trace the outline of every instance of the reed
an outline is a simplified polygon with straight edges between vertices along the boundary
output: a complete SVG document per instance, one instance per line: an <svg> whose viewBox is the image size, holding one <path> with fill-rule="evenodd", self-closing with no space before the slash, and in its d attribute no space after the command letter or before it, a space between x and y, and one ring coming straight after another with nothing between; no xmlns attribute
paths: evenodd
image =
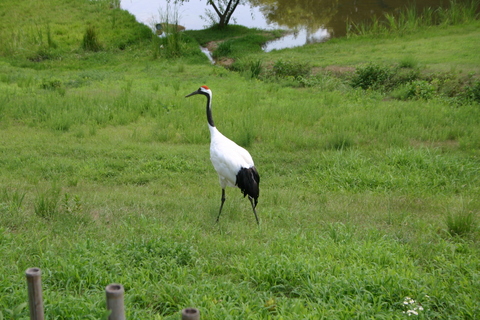
<svg viewBox="0 0 480 320"><path fill-rule="evenodd" d="M361 22L359 23L347 22L347 37L358 36L365 36L397 34L406 34L414 32L419 28L423 28L438 25L457 25L478 19L478 12L480 3L476 0L472 0L464 2L452 0L449 8L425 8L422 12L418 12L414 6L408 7L402 10L397 14L387 13L381 18L373 16L369 22Z"/></svg>

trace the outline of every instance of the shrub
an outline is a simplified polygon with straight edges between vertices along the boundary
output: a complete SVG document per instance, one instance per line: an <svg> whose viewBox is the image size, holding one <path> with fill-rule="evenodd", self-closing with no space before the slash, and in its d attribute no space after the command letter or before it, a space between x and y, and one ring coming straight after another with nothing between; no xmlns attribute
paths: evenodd
<svg viewBox="0 0 480 320"><path fill-rule="evenodd" d="M431 99L434 95L436 91L436 87L427 81L423 80L417 80L407 84L406 89L407 87L406 98L409 99L422 99L426 100Z"/></svg>
<svg viewBox="0 0 480 320"><path fill-rule="evenodd" d="M469 100L475 101L480 103L480 80L478 80L473 83L473 84L466 87L465 89L468 101Z"/></svg>
<svg viewBox="0 0 480 320"><path fill-rule="evenodd" d="M379 65L374 63L370 63L362 67L357 68L351 80L351 87L359 87L365 90L368 89L377 89L383 87L388 86L391 77L393 73L389 67Z"/></svg>
<svg viewBox="0 0 480 320"><path fill-rule="evenodd" d="M273 66L273 71L276 76L281 77L293 77L297 79L301 77L306 77L310 74L311 68L308 63L292 62L289 61L277 60Z"/></svg>

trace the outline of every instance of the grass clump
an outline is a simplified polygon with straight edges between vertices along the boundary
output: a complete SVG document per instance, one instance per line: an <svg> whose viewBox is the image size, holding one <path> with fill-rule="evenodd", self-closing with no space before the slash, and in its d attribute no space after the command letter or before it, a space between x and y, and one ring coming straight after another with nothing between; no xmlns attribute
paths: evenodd
<svg viewBox="0 0 480 320"><path fill-rule="evenodd" d="M221 42L218 46L216 50L212 53L212 57L216 59L220 58L221 57L227 57L231 55L233 50L232 51L232 46L233 40L226 40L228 41Z"/></svg>
<svg viewBox="0 0 480 320"><path fill-rule="evenodd" d="M448 214L446 218L446 224L448 233L453 236L465 236L470 234L476 230L478 225L474 212L460 212L455 214L453 213Z"/></svg>
<svg viewBox="0 0 480 320"><path fill-rule="evenodd" d="M99 41L96 29L94 26L88 26L85 31L82 42L82 48L87 51L91 51L95 52L100 51L102 50L102 46Z"/></svg>
<svg viewBox="0 0 480 320"><path fill-rule="evenodd" d="M0 194L0 210L3 210L10 213L17 213L21 208L26 194L25 192L21 192L18 190L10 191L9 189L5 188L4 188L2 192Z"/></svg>
<svg viewBox="0 0 480 320"><path fill-rule="evenodd" d="M253 79L251 78L261 79L265 72L265 68L262 60L258 59L239 59L232 64L229 68L230 70L239 72L243 74L247 78Z"/></svg>
<svg viewBox="0 0 480 320"><path fill-rule="evenodd" d="M45 191L40 191L37 195L34 205L34 211L36 215L42 218L52 218L58 215L59 213L60 188L55 186Z"/></svg>
<svg viewBox="0 0 480 320"><path fill-rule="evenodd" d="M279 60L274 63L272 71L275 76L280 77L292 77L296 79L302 77L306 77L310 74L311 68L309 63L294 62L292 61Z"/></svg>
<svg viewBox="0 0 480 320"><path fill-rule="evenodd" d="M370 63L366 65L358 68L357 68L351 80L351 86L355 88L359 87L365 90L370 89L379 89L389 85L390 81L393 76L394 72L390 67L382 66L378 64L374 63Z"/></svg>
<svg viewBox="0 0 480 320"><path fill-rule="evenodd" d="M418 66L418 62L416 58L411 56L404 56L399 62L398 66L399 68L412 69L416 69Z"/></svg>

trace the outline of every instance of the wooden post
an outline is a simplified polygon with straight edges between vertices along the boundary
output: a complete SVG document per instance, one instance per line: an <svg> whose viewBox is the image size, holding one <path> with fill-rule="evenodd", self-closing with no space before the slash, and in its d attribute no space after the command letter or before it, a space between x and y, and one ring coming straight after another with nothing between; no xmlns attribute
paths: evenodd
<svg viewBox="0 0 480 320"><path fill-rule="evenodd" d="M182 310L182 320L200 320L200 312L198 309L194 308L187 308Z"/></svg>
<svg viewBox="0 0 480 320"><path fill-rule="evenodd" d="M107 309L111 311L110 315L108 319L111 320L125 320L124 305L124 287L120 284L109 284L106 288Z"/></svg>
<svg viewBox="0 0 480 320"><path fill-rule="evenodd" d="M44 314L42 293L41 278L41 268L30 268L26 270L26 277L27 281L29 302L30 318L32 320L44 320Z"/></svg>

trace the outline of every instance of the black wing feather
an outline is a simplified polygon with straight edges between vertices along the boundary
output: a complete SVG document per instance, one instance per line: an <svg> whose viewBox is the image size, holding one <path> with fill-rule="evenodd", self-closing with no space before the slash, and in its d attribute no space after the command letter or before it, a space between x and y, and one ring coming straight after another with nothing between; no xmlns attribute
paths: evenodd
<svg viewBox="0 0 480 320"><path fill-rule="evenodd" d="M258 202L260 177L255 167L253 166L249 168L241 168L239 172L237 173L236 178L236 184L240 189L244 196L248 195L255 200L255 207Z"/></svg>

